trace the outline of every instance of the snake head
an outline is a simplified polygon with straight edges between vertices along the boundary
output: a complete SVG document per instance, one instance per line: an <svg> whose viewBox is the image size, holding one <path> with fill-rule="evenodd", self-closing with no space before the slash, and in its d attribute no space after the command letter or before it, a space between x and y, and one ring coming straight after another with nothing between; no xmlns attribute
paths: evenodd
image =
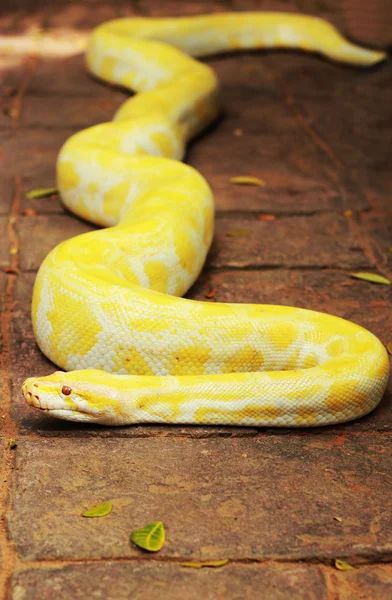
<svg viewBox="0 0 392 600"><path fill-rule="evenodd" d="M22 386L22 390L26 400L31 407L41 412L59 419L89 423L95 423L115 425L121 423L121 417L118 400L112 389L100 382L102 371L86 370L87 371L74 371L69 373L57 371L51 375L38 378L34 377L26 379Z"/></svg>

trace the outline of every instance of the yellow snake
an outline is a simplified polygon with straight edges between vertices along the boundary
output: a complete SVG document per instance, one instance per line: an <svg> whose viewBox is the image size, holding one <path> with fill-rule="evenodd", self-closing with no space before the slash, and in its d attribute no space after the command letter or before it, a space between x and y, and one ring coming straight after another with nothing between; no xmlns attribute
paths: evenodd
<svg viewBox="0 0 392 600"><path fill-rule="evenodd" d="M384 58L383 53L360 48L344 40L329 23L314 17L280 13L231 13L186 18L113 20L96 28L90 39L86 61L92 73L108 82L141 92L123 104L111 122L100 124L71 136L60 151L57 167L58 187L65 205L76 214L106 228L85 234L59 244L47 257L39 269L33 294L32 313L35 337L43 353L62 368L72 372L25 380L22 391L32 407L62 419L119 426L139 422L273 426L309 426L338 423L359 417L372 410L381 399L387 382L388 360L384 346L371 333L350 322L318 312L283 306L210 303L181 298L199 275L212 240L214 212L211 189L199 173L181 162L187 142L216 117L219 107L218 82L212 69L190 57L240 48L290 47L318 52L331 59L358 65L373 65Z"/></svg>

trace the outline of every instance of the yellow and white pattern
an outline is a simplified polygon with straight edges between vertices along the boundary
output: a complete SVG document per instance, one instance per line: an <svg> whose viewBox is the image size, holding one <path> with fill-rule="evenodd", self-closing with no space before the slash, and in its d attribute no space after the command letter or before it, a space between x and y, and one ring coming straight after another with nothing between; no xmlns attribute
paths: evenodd
<svg viewBox="0 0 392 600"><path fill-rule="evenodd" d="M63 242L49 254L39 270L34 289L32 311L34 330L39 347L51 360L65 370L47 377L27 379L22 388L27 401L35 408L62 419L111 425L121 425L141 422L289 426L333 424L359 417L372 410L381 399L388 379L388 360L384 347L371 333L352 323L321 313L284 306L205 303L180 298L195 281L204 263L213 235L214 210L211 189L200 174L181 162L187 141L214 119L219 109L218 83L212 69L187 55L200 56L237 48L293 47L322 53L329 58L358 65L372 65L383 59L383 53L360 48L344 40L332 26L317 18L281 13L235 13L171 19L119 19L100 26L92 33L87 54L88 68L99 78L141 92L124 103L113 120L77 133L66 142L58 157L58 186L65 205L74 213L105 228Z"/></svg>

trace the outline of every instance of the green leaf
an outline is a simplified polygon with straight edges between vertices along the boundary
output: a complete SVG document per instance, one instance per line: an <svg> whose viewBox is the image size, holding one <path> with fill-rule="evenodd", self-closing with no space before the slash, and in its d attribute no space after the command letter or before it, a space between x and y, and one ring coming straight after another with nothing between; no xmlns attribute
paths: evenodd
<svg viewBox="0 0 392 600"><path fill-rule="evenodd" d="M354 567L352 566L348 563L340 559L336 559L335 562L335 566L338 570L343 571L347 571L354 570Z"/></svg>
<svg viewBox="0 0 392 600"><path fill-rule="evenodd" d="M223 559L221 560L212 561L196 562L181 562L180 565L184 567L195 568L211 567L215 568L220 567L225 565L229 562L228 559Z"/></svg>
<svg viewBox="0 0 392 600"><path fill-rule="evenodd" d="M82 514L83 517L91 517L89 518L98 517L102 517L108 515L112 510L112 506L111 502L104 502L100 504L89 509Z"/></svg>
<svg viewBox="0 0 392 600"><path fill-rule="evenodd" d="M14 438L10 438L8 442L9 449L12 449L16 447L17 446L17 442Z"/></svg>
<svg viewBox="0 0 392 600"><path fill-rule="evenodd" d="M161 521L156 521L142 528L136 530L132 532L130 538L133 543L143 549L153 552L159 551L163 546L165 539L165 532L163 524Z"/></svg>
<svg viewBox="0 0 392 600"><path fill-rule="evenodd" d="M229 181L234 184L241 185L249 185L260 186L264 187L266 183L262 180L256 177L246 176L237 176L236 177L232 177Z"/></svg>
<svg viewBox="0 0 392 600"><path fill-rule="evenodd" d="M371 273L362 272L358 272L356 273L350 273L351 277L357 278L363 280L379 284L391 285L392 282L388 279L384 277L377 274Z"/></svg>
<svg viewBox="0 0 392 600"><path fill-rule="evenodd" d="M28 199L36 199L53 195L53 194L57 194L58 192L57 188L53 187L49 188L41 188L30 190L26 195Z"/></svg>

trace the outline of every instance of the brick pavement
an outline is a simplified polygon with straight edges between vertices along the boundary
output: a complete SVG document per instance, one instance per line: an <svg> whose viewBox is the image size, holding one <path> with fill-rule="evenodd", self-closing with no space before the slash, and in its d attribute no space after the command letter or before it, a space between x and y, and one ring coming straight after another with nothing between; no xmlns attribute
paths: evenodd
<svg viewBox="0 0 392 600"><path fill-rule="evenodd" d="M362 420L336 427L309 431L246 428L141 426L115 429L81 426L44 418L28 409L21 397L20 384L27 375L48 373L54 369L35 346L29 315L32 287L36 270L46 253L61 240L92 228L65 211L57 198L27 200L26 190L55 184L54 163L60 145L74 131L109 118L127 95L91 79L84 70L81 51L90 27L112 17L135 14L172 15L231 9L292 8L294 3L255 0L163 2L157 0L60 2L4 1L0 21L2 29L2 108L0 116L0 228L0 246L1 327L1 445L0 597L12 600L51 598L68 598L137 599L154 594L163 599L241 600L245 598L375 600L392 597L390 494L392 386L377 410ZM391 62L366 72L330 64L314 56L279 52L241 54L210 59L222 82L224 118L189 148L188 161L207 177L217 197L216 237L206 267L188 297L201 299L214 288L216 301L290 304L329 312L352 320L370 329L385 343L392 341L391 289L351 279L347 274L354 269L369 270L392 277L392 181L389 161L392 120ZM167 530L167 541L160 554L148 556L128 544L132 528L162 518ZM323 15L342 26L336 0L297 0L296 9ZM79 514L88 506L111 499L114 509L107 518L83 520ZM227 182L231 176L250 174L265 179L266 188L237 187ZM180 561L230 559L221 569L185 570ZM346 573L335 570L333 559L344 558L357 568ZM17 438L17 448L8 449L9 438ZM240 237L231 234L236 229L246 233ZM276 220L262 220L271 213Z"/></svg>

